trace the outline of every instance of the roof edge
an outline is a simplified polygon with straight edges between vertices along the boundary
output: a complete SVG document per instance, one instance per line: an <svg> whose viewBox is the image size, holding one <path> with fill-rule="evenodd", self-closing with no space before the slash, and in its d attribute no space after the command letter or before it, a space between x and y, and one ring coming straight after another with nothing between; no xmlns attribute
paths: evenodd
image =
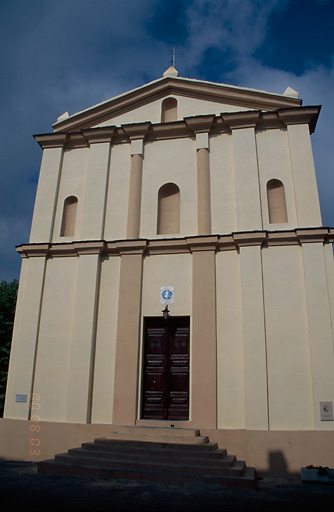
<svg viewBox="0 0 334 512"><path fill-rule="evenodd" d="M272 110L273 108L296 107L300 107L303 102L299 99L282 94L278 94L260 90L200 80L166 76L153 81L122 94L71 115L67 118L61 119L52 125L55 132L64 131L71 131L83 127L90 127L100 119L109 115L112 116L115 111L121 110L130 111L135 103L145 104L152 101L152 94L154 94L154 99L169 94L187 95L199 98L203 96L212 101L218 101L222 99L227 103L234 104L251 108L258 108L258 102L263 103L263 110Z"/></svg>

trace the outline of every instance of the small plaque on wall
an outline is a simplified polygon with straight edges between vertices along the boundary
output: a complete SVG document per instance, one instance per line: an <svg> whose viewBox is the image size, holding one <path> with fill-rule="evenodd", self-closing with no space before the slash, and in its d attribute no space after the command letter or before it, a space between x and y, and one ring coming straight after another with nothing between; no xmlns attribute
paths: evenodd
<svg viewBox="0 0 334 512"><path fill-rule="evenodd" d="M333 403L331 402L320 402L320 409L321 421L333 421Z"/></svg>
<svg viewBox="0 0 334 512"><path fill-rule="evenodd" d="M16 396L15 401L17 402L26 403L27 401L27 395L25 394L16 394Z"/></svg>
<svg viewBox="0 0 334 512"><path fill-rule="evenodd" d="M172 286L162 286L160 290L160 295L161 303L164 304L172 304L174 301L174 287Z"/></svg>

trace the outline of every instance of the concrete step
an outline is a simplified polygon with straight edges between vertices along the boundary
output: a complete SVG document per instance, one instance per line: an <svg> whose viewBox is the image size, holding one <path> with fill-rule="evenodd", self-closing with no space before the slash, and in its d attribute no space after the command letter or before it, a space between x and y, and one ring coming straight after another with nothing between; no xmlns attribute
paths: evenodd
<svg viewBox="0 0 334 512"><path fill-rule="evenodd" d="M165 440L164 436L160 436L160 441L157 440L151 441L149 436L135 436L125 435L125 437L120 433L120 437L106 438L99 438L94 441L100 445L111 446L122 446L125 448L130 449L139 448L146 449L151 447L164 449L165 448L177 450L193 450L195 446L202 451L210 451L214 450L218 447L217 443L210 443L208 437L199 437L187 439L187 438L168 438ZM180 439L185 440L185 442L181 442Z"/></svg>
<svg viewBox="0 0 334 512"><path fill-rule="evenodd" d="M185 458L182 453L172 456L167 453L163 453L147 454L146 452L133 454L134 453L120 452L101 451L86 449L83 447L68 450L68 455L77 459L79 463L81 459L93 460L96 459L103 459L111 463L120 461L128 463L126 464L137 462L149 463L153 461L158 464L177 464L186 467L190 466L215 467L219 468L224 467L228 468L232 466L236 463L236 457L233 455L227 455L225 450L225 457L219 458L213 458L209 456L205 457L196 457L195 452L191 458L187 455Z"/></svg>
<svg viewBox="0 0 334 512"><path fill-rule="evenodd" d="M90 466L114 469L126 469L130 467L133 470L153 472L162 470L162 466L160 462L155 460L135 461L131 462L119 459L112 460L98 457L78 457L67 453L56 455L55 460L57 462L70 465ZM211 465L190 465L180 462L170 463L172 462L165 463L163 466L163 471L171 473L181 471L188 474L200 474L222 476L242 476L245 469L245 465L243 461L238 461L230 466L219 465L217 460L217 462Z"/></svg>
<svg viewBox="0 0 334 512"><path fill-rule="evenodd" d="M236 459L234 455L227 455L226 450L217 448L212 450L208 450L198 449L197 445L193 450L189 449L188 444L186 450L180 450L181 445L177 445L177 449L170 448L170 446L166 444L163 448L147 446L147 442L144 448L136 446L125 449L124 446L116 443L109 445L105 444L101 447L100 443L94 443L83 443L81 448L77 448L69 450L85 450L91 453L98 452L104 453L107 457L109 453L116 456L120 455L124 458L131 460L144 457L154 457L162 461L167 460L171 458L179 460L182 458L182 460L207 460L224 459L224 461L231 460L232 462ZM217 443L212 443L213 446L217 447Z"/></svg>
<svg viewBox="0 0 334 512"><path fill-rule="evenodd" d="M38 473L47 473L49 474L86 476L105 479L131 480L149 482L182 484L189 482L196 482L204 484L212 484L232 488L254 489L258 488L258 483L256 477L254 468L246 468L242 476L234 476L206 475L193 473L161 471L135 470L130 467L123 469L108 468L97 466L71 465L58 462L54 460L40 462L38 468Z"/></svg>
<svg viewBox="0 0 334 512"><path fill-rule="evenodd" d="M213 483L230 487L257 488L258 485L253 468L247 468L244 461L237 461L235 455L228 455L225 449L219 449L217 443L210 442L208 436L201 436L199 430L184 429L140 427L128 427L111 427L107 438L98 438L92 443L83 443L80 448L74 448L63 454L57 454L53 460L43 461L38 464L38 473L65 474L91 476L99 478L106 478L177 483L193 481Z"/></svg>
<svg viewBox="0 0 334 512"><path fill-rule="evenodd" d="M190 444L205 444L209 442L209 438L206 436L193 436L191 437L179 435L180 436L174 435L172 436L168 434L160 434L154 433L150 434L138 433L112 432L108 434L107 439L125 440L132 441L147 441L153 443L157 443Z"/></svg>
<svg viewBox="0 0 334 512"><path fill-rule="evenodd" d="M110 430L110 434L128 434L157 436L184 437L191 437L191 438L200 436L200 431L197 429L193 429L173 427L159 427L137 426L113 426Z"/></svg>

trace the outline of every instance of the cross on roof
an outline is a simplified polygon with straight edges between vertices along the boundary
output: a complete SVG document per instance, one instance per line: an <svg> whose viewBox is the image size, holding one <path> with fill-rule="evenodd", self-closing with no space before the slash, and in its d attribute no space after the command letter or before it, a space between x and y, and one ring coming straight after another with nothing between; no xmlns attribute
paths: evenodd
<svg viewBox="0 0 334 512"><path fill-rule="evenodd" d="M171 56L171 61L170 59L171 66L175 67L175 58L176 52L174 47L169 55Z"/></svg>

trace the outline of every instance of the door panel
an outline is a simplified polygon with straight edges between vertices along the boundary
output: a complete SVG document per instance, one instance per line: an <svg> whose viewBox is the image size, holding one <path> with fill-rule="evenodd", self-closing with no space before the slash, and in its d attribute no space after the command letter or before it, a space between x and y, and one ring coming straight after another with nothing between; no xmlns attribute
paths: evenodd
<svg viewBox="0 0 334 512"><path fill-rule="evenodd" d="M145 318L144 345L143 390L142 409L142 419L189 419L189 317L176 317L164 322L162 318Z"/></svg>

